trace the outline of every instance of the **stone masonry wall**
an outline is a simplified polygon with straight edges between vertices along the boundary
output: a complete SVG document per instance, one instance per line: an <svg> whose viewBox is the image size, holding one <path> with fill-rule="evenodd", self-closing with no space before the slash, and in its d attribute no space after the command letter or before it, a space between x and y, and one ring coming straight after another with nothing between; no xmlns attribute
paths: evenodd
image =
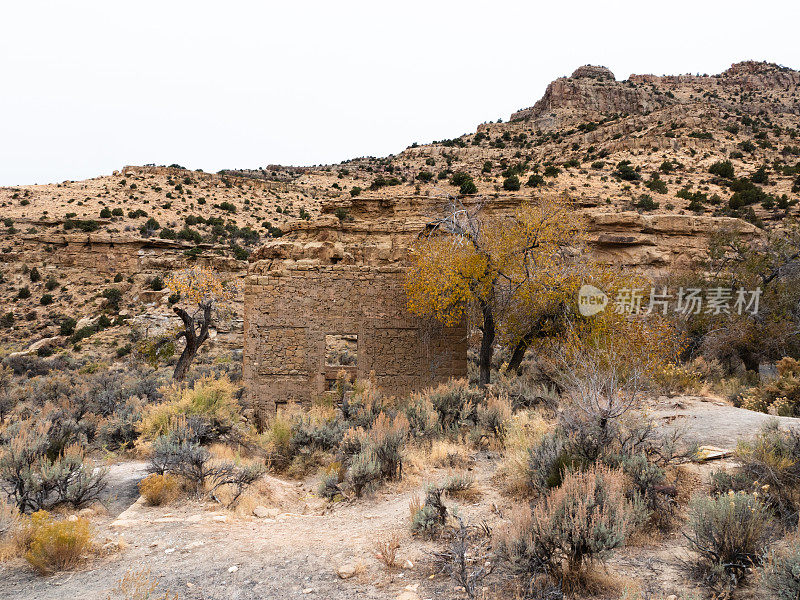
<svg viewBox="0 0 800 600"><path fill-rule="evenodd" d="M258 273L261 269L252 268L246 281L244 320L244 378L249 399L253 406L273 413L282 402L306 402L330 389L342 367L328 366L325 361L326 335L357 335L357 365L343 368L356 378L373 377L379 387L387 394L400 395L467 374L467 326L432 329L406 311L402 268L347 265L295 266Z"/></svg>

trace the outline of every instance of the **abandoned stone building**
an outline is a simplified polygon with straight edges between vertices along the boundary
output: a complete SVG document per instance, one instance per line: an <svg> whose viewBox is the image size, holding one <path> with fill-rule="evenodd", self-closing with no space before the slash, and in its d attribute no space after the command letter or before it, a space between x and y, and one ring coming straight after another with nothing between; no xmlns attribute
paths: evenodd
<svg viewBox="0 0 800 600"><path fill-rule="evenodd" d="M245 285L244 376L250 403L270 413L289 402L307 402L333 388L339 373L344 371L353 379L371 378L386 393L399 396L467 374L467 325L443 327L419 319L407 312L404 285L404 268L411 236L420 229L423 220L355 218L351 222L327 214L313 223L298 224L291 233L260 248L252 257Z"/></svg>

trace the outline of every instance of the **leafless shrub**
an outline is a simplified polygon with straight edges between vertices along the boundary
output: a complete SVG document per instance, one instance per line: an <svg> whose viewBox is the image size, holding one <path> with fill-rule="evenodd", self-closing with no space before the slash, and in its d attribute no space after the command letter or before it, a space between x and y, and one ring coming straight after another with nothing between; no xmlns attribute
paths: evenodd
<svg viewBox="0 0 800 600"><path fill-rule="evenodd" d="M380 538L375 543L374 548L376 557L383 562L387 569L393 569L397 567L397 552L400 547L400 537L398 533L393 533Z"/></svg>
<svg viewBox="0 0 800 600"><path fill-rule="evenodd" d="M469 598L475 598L478 587L483 580L494 570L495 564L491 551L491 529L484 523L479 527L465 525L461 518L457 517L459 527L449 534L448 546L445 550L432 553L439 567L439 571L447 574L455 581L464 588Z"/></svg>

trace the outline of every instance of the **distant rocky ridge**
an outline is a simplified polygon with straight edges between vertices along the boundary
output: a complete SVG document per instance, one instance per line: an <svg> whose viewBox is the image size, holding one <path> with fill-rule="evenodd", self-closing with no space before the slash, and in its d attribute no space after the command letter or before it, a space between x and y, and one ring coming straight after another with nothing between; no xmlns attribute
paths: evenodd
<svg viewBox="0 0 800 600"><path fill-rule="evenodd" d="M773 64L748 61L735 64L721 74L713 76L682 75L676 76L632 75L625 81L616 81L613 73L605 67L588 65L580 67L569 76L558 79L549 84L543 97L531 107L511 114L511 121L530 120L541 130L552 130L578 121L600 117L615 113L631 115L644 115L672 105L698 101L694 94L699 91L712 95L717 89L739 90L743 93L768 90L791 90L800 84L800 72ZM800 114L800 104L794 96L794 101L772 103L772 111ZM763 109L763 102L743 102L735 107L753 113ZM706 96L710 104L729 109L734 108L726 99Z"/></svg>

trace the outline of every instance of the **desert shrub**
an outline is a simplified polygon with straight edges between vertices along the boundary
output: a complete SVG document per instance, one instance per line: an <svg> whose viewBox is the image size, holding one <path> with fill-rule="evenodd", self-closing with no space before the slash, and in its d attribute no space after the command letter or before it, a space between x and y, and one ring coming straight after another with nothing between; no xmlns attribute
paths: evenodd
<svg viewBox="0 0 800 600"><path fill-rule="evenodd" d="M179 600L179 596L168 591L164 592L158 591L159 583L158 578L151 576L149 568L143 568L138 570L129 569L116 583L107 599L110 600L114 599L129 600Z"/></svg>
<svg viewBox="0 0 800 600"><path fill-rule="evenodd" d="M634 205L634 207L640 210L648 211L653 210L659 208L659 203L654 201L649 194L642 194L639 199Z"/></svg>
<svg viewBox="0 0 800 600"><path fill-rule="evenodd" d="M516 191L520 189L521 185L519 178L515 173L504 179L503 184L503 189L507 191Z"/></svg>
<svg viewBox="0 0 800 600"><path fill-rule="evenodd" d="M91 536L88 520L81 518L73 520L58 521L45 511L38 511L32 515L25 526L29 529L27 535L28 547L24 557L35 570L42 574L47 574L71 568L79 563L91 545Z"/></svg>
<svg viewBox="0 0 800 600"><path fill-rule="evenodd" d="M385 399L375 384L369 380L357 381L353 384L351 394L347 395L345 392L348 387L346 380L340 377L337 381L337 389L341 389L342 407L343 417L356 427L369 428L374 421L386 408L386 403Z"/></svg>
<svg viewBox="0 0 800 600"><path fill-rule="evenodd" d="M182 424L166 435L160 436L153 441L149 470L153 473L160 475L168 473L173 473L184 478L195 486L195 491L200 491L211 473L210 461L211 457L210 452L198 443L193 431L188 427Z"/></svg>
<svg viewBox="0 0 800 600"><path fill-rule="evenodd" d="M645 186L652 191L662 194L666 194L668 190L667 184L661 179L657 175L655 172L655 176L645 183Z"/></svg>
<svg viewBox="0 0 800 600"><path fill-rule="evenodd" d="M770 597L776 600L796 600L800 595L800 544L794 542L781 551L773 551L767 555L766 561L761 573L761 578L760 582L764 590L771 593Z"/></svg>
<svg viewBox="0 0 800 600"><path fill-rule="evenodd" d="M557 177L561 173L561 169L553 165L548 165L543 172L543 177Z"/></svg>
<svg viewBox="0 0 800 600"><path fill-rule="evenodd" d="M554 432L542 437L538 444L529 447L526 474L526 486L529 494L541 495L561 484L566 470L574 465L576 459L567 450L564 436L559 432Z"/></svg>
<svg viewBox="0 0 800 600"><path fill-rule="evenodd" d="M734 179L735 175L733 166L730 161L719 161L714 163L710 166L708 170L710 174L716 175L723 178L730 179Z"/></svg>
<svg viewBox="0 0 800 600"><path fill-rule="evenodd" d="M409 425L407 418L403 414L399 414L392 418L385 413L380 413L370 429L358 428L349 431L344 441L344 445L358 451L362 457L362 467L364 463L364 456L374 458L378 468L378 479L393 479L402 477L402 469L403 455L402 448L408 435Z"/></svg>
<svg viewBox="0 0 800 600"><path fill-rule="evenodd" d="M776 419L764 425L752 442L741 442L735 451L740 464L732 484L743 489L743 481L749 481L751 490L757 487L760 494L787 526L794 526L797 522L797 514L800 509L800 434L794 430L782 431Z"/></svg>
<svg viewBox="0 0 800 600"><path fill-rule="evenodd" d="M451 431L465 422L475 422L475 407L484 395L479 389L470 387L469 382L463 379L456 379L440 385L427 393L434 409L438 415L440 429L445 432Z"/></svg>
<svg viewBox="0 0 800 600"><path fill-rule="evenodd" d="M154 440L149 470L156 475L175 474L194 488L196 494L207 492L213 499L218 500L215 494L220 488L226 487L232 490L230 498L226 504L230 507L234 505L248 486L255 482L264 472L263 465L253 464L239 466L229 461L214 461L210 451L198 444L191 428L181 423L175 430Z"/></svg>
<svg viewBox="0 0 800 600"><path fill-rule="evenodd" d="M416 393L410 399L405 406L404 412L409 423L409 433L412 438L429 438L434 436L438 430L438 413L436 412L430 399L427 395Z"/></svg>
<svg viewBox="0 0 800 600"><path fill-rule="evenodd" d="M689 532L687 536L690 546L699 558L697 565L706 580L715 585L734 588L755 565L759 564L770 539L772 522L770 509L754 494L733 491L712 498L705 496L695 496L690 503Z"/></svg>
<svg viewBox="0 0 800 600"><path fill-rule="evenodd" d="M338 447L342 440L344 433L344 424L335 418L335 411L331 409L323 411L321 407L309 414L298 416L292 425L292 435L291 442L292 452L296 452L301 448L324 451L329 451Z"/></svg>
<svg viewBox="0 0 800 600"><path fill-rule="evenodd" d="M369 440L368 445L373 451L380 466L381 477L385 479L394 479L402 476L402 448L408 433L409 424L407 419L401 414L391 419L384 413L377 418L369 432Z"/></svg>
<svg viewBox="0 0 800 600"><path fill-rule="evenodd" d="M338 469L332 469L324 473L320 480L317 490L318 494L322 497L332 500L338 497L342 496L342 490L340 486L342 482Z"/></svg>
<svg viewBox="0 0 800 600"><path fill-rule="evenodd" d="M623 180L628 181L635 181L640 179L640 175L627 159L619 162L616 169L612 174Z"/></svg>
<svg viewBox="0 0 800 600"><path fill-rule="evenodd" d="M450 475L437 485L437 488L441 489L445 495L456 498L471 499L479 495L475 485L475 478L469 473L465 472Z"/></svg>
<svg viewBox="0 0 800 600"><path fill-rule="evenodd" d="M478 597L481 582L493 571L495 564L490 553L491 543L491 531L485 523L480 527L465 525L461 518L457 517L458 527L452 529L445 549L434 553L434 558L440 572L447 574L458 584L462 587L470 599Z"/></svg>
<svg viewBox="0 0 800 600"><path fill-rule="evenodd" d="M666 474L663 468L651 460L643 453L619 457L607 457L604 463L621 467L629 483L626 487L626 496L633 505L635 509L637 520L634 524L640 526L649 523L660 529L666 529L673 523L677 504L674 499L676 492L674 487L667 484Z"/></svg>
<svg viewBox="0 0 800 600"><path fill-rule="evenodd" d="M118 288L112 287L108 288L102 292L102 296L106 299L106 304L109 308L115 312L119 311L120 305L123 295L122 291Z"/></svg>
<svg viewBox="0 0 800 600"><path fill-rule="evenodd" d="M542 404L552 407L556 406L558 399L558 393L553 387L549 387L540 381L531 373L525 371L520 374L513 375L507 372L500 372L494 379L493 389L499 395L505 395L511 401L512 409L529 408Z"/></svg>
<svg viewBox="0 0 800 600"><path fill-rule="evenodd" d="M168 433L178 417L184 417L192 428L199 442L205 443L228 437L237 435L239 427L243 421L239 404L236 398L237 389L227 376L216 377L209 375L196 380L191 388L175 386L167 389L165 395L166 401L160 404L147 406L142 417L141 433L147 440Z"/></svg>
<svg viewBox="0 0 800 600"><path fill-rule="evenodd" d="M383 562L387 569L394 569L397 565L397 551L400 547L400 537L396 532L385 537L379 538L374 544L376 557Z"/></svg>
<svg viewBox="0 0 800 600"><path fill-rule="evenodd" d="M81 445L74 444L63 447L64 439L52 439L52 431L43 423L33 424L27 421L15 424L11 429L9 441L0 447L0 488L21 512L36 511L66 502L78 507L96 499L105 488L105 469L94 469L86 463Z"/></svg>
<svg viewBox="0 0 800 600"><path fill-rule="evenodd" d="M529 496L533 493L533 489L530 485L529 454L530 448L537 445L543 436L546 435L551 426L547 421L534 411L518 411L507 425L503 459L498 471L498 475L506 493L513 496Z"/></svg>
<svg viewBox="0 0 800 600"><path fill-rule="evenodd" d="M505 436L507 422L511 419L512 413L512 407L511 403L507 397L503 395L490 395L485 402L477 404L476 413L477 426L473 431L482 436L488 436L493 439L502 442ZM477 437L474 432L472 437Z"/></svg>
<svg viewBox="0 0 800 600"><path fill-rule="evenodd" d="M674 395L685 393L697 393L701 388L703 384L703 377L701 372L695 369L691 365L671 364L667 364L658 370L653 377L654 382L669 394Z"/></svg>
<svg viewBox="0 0 800 600"><path fill-rule="evenodd" d="M755 393L757 398L765 407L764 411L781 416L798 416L800 412L800 361L789 357L785 357L777 363L778 377L762 385Z"/></svg>
<svg viewBox="0 0 800 600"><path fill-rule="evenodd" d="M501 553L516 573L529 577L546 573L555 574L580 572L592 561L603 557L606 552L623 544L632 519L632 509L624 494L624 474L619 470L598 466L585 471L568 474L560 486L552 490L527 514L517 518L500 545Z"/></svg>
<svg viewBox="0 0 800 600"><path fill-rule="evenodd" d="M162 474L152 473L139 482L138 486L140 493L151 506L158 506L169 503L177 498L180 493L180 485L178 480L173 476L169 474Z"/></svg>
<svg viewBox="0 0 800 600"><path fill-rule="evenodd" d="M279 472L284 470L290 465L293 456L292 435L292 424L290 420L283 415L275 415L268 424L265 430L260 436L259 440L266 453L266 461L269 466Z"/></svg>
<svg viewBox="0 0 800 600"><path fill-rule="evenodd" d="M348 480L353 489L356 497L360 497L364 491L373 485L380 477L380 466L377 458L372 450L365 450L353 457L348 472Z"/></svg>
<svg viewBox="0 0 800 600"><path fill-rule="evenodd" d="M435 486L429 486L426 491L426 496L424 504L420 507L412 507L411 524L411 530L413 534L433 538L441 532L447 522L449 512L442 500L443 489Z"/></svg>
<svg viewBox="0 0 800 600"><path fill-rule="evenodd" d="M529 187L538 187L544 185L545 181L542 175L536 174L531 174L526 184Z"/></svg>
<svg viewBox="0 0 800 600"><path fill-rule="evenodd" d="M63 336L70 336L74 333L77 322L74 318L70 318L68 317L63 320L60 325L60 329L59 333Z"/></svg>
<svg viewBox="0 0 800 600"><path fill-rule="evenodd" d="M474 194L478 192L478 188L474 181L470 178L462 183L459 189L459 194L464 195Z"/></svg>

